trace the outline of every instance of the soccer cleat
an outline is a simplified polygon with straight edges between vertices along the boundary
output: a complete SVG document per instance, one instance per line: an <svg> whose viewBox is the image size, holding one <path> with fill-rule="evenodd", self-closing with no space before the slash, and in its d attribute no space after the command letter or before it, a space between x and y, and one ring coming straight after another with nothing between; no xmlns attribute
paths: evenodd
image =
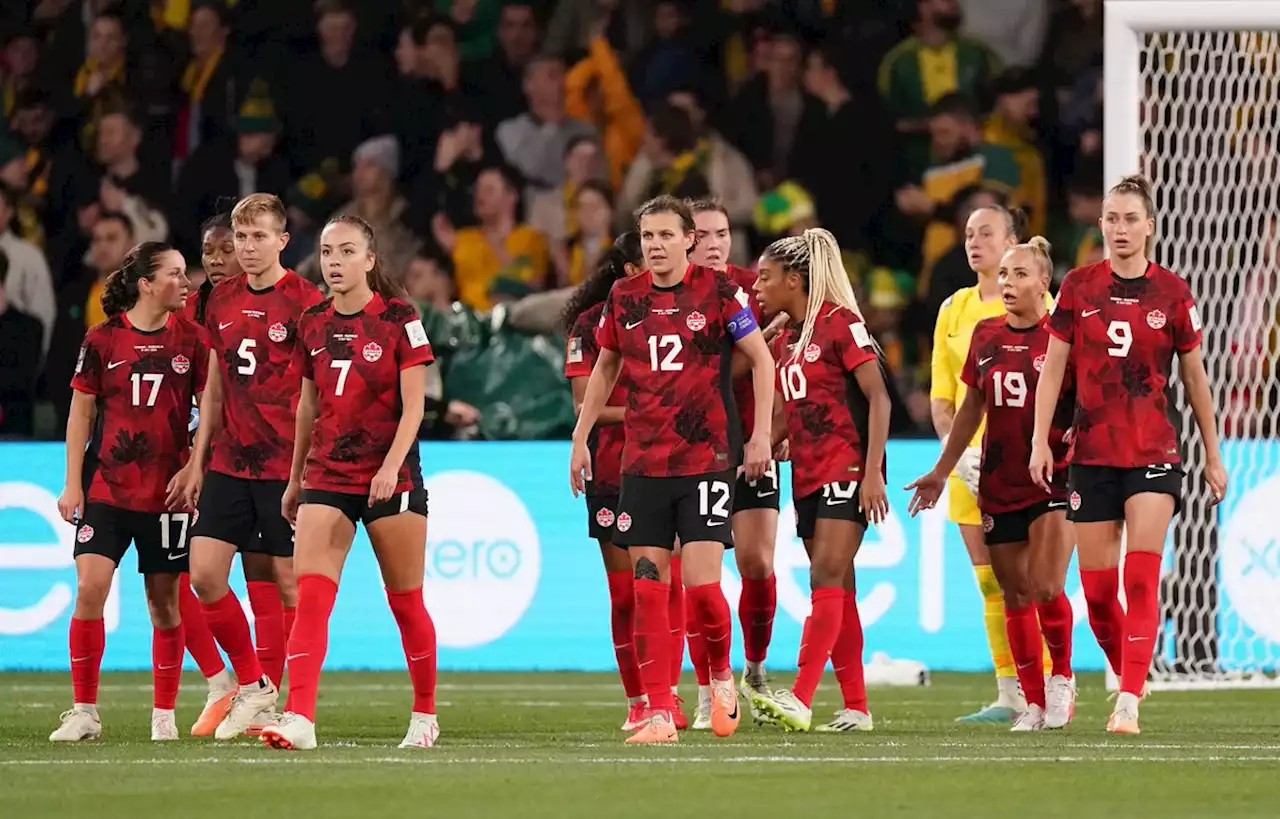
<svg viewBox="0 0 1280 819"><path fill-rule="evenodd" d="M673 743L678 742L678 733L669 714L664 711L650 711L640 729L624 741L628 744Z"/></svg>
<svg viewBox="0 0 1280 819"><path fill-rule="evenodd" d="M410 725L404 739L400 744L399 748L430 748L434 746L439 736L440 731L436 715L416 712L411 715Z"/></svg>
<svg viewBox="0 0 1280 819"><path fill-rule="evenodd" d="M709 686L699 686L698 704L695 713L695 718L691 727L694 730L709 730L711 727L711 691Z"/></svg>
<svg viewBox="0 0 1280 819"><path fill-rule="evenodd" d="M56 742L73 742L87 740L97 740L101 735L101 722L96 710L91 711L77 706L72 709L62 713L60 717L61 723L59 727L51 733L49 739Z"/></svg>
<svg viewBox="0 0 1280 819"><path fill-rule="evenodd" d="M750 667L744 671L738 686L738 690L742 697L747 703L751 715L756 724L772 724L774 720L770 715L759 710L755 705L753 695L765 696L769 695L769 689L761 667L759 674L752 674Z"/></svg>
<svg viewBox="0 0 1280 819"><path fill-rule="evenodd" d="M226 716L230 709L236 689L234 681L228 676L229 685L216 683L211 679L205 705L201 713L191 728L191 736L202 737L209 736L213 734L217 726Z"/></svg>
<svg viewBox="0 0 1280 819"><path fill-rule="evenodd" d="M812 709L805 705L789 690L783 689L761 695L753 693L753 702L756 707L768 714L787 731L808 732L812 724Z"/></svg>
<svg viewBox="0 0 1280 819"><path fill-rule="evenodd" d="M847 732L854 731L869 732L874 729L873 717L868 713L852 709L842 709L834 713L836 717L829 723L812 728L816 732Z"/></svg>
<svg viewBox="0 0 1280 819"><path fill-rule="evenodd" d="M1076 695L1076 684L1075 679L1059 675L1051 677L1046 688L1046 707L1044 717L1044 729L1060 729L1068 725L1074 715Z"/></svg>
<svg viewBox="0 0 1280 819"><path fill-rule="evenodd" d="M677 694L673 694L674 706L671 713L673 722L677 730L686 730L689 726L687 717L683 711L684 700Z"/></svg>
<svg viewBox="0 0 1280 819"><path fill-rule="evenodd" d="M1131 735L1141 734L1138 722L1138 708L1139 698L1131 694L1121 692L1116 699L1116 704L1112 714L1109 719L1106 730L1111 733Z"/></svg>
<svg viewBox="0 0 1280 819"><path fill-rule="evenodd" d="M628 706L628 713L625 721L621 727L622 731L632 732L638 730L643 724L647 710L647 701L643 698L639 698L634 701L630 702Z"/></svg>
<svg viewBox="0 0 1280 819"><path fill-rule="evenodd" d="M1040 731L1045 728L1045 712L1039 705L1029 704L1027 709L1018 714L1011 729L1012 732L1027 732Z"/></svg>
<svg viewBox="0 0 1280 819"><path fill-rule="evenodd" d="M725 680L713 680L711 696L711 728L714 734L719 737L727 737L732 735L738 726L740 719L740 712L737 693L732 678Z"/></svg>
<svg viewBox="0 0 1280 819"><path fill-rule="evenodd" d="M279 717L273 705L258 712L251 720L249 726L244 733L248 736L260 736L262 731L267 727L276 723Z"/></svg>
<svg viewBox="0 0 1280 819"><path fill-rule="evenodd" d="M151 724L151 741L165 741L178 740L179 736L174 710L153 709Z"/></svg>
<svg viewBox="0 0 1280 819"><path fill-rule="evenodd" d="M1009 706L993 703L971 714L957 718L955 722L974 724L989 724L1008 723L1016 717L1017 711Z"/></svg>
<svg viewBox="0 0 1280 819"><path fill-rule="evenodd" d="M268 726L261 732L261 741L269 747L280 750L314 750L317 746L314 723L306 717L286 711L279 719L276 724Z"/></svg>
<svg viewBox="0 0 1280 819"><path fill-rule="evenodd" d="M214 733L215 739L220 740L233 739L246 733L256 716L265 709L274 709L278 696L278 692L274 685L265 677L256 682L240 686L233 697L232 704L225 718L218 725Z"/></svg>

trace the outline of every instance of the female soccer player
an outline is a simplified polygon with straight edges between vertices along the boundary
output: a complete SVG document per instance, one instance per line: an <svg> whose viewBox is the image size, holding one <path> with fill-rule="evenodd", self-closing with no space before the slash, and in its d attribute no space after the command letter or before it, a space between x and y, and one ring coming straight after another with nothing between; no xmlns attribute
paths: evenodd
<svg viewBox="0 0 1280 819"><path fill-rule="evenodd" d="M611 629L618 666L628 704L628 713L621 730L634 731L640 727L646 706L632 635L635 609L631 561L626 550L612 544L621 481L620 468L624 438L623 421L626 405L626 384L618 383L597 422L598 426L589 440L594 468L591 481L586 488L589 535L599 543L606 573L611 605ZM581 407L588 379L599 352L595 331L614 282L638 274L642 260L638 232L626 232L605 253L594 274L578 287L565 310L564 323L568 336L565 375L571 381L576 406Z"/></svg>
<svg viewBox="0 0 1280 819"><path fill-rule="evenodd" d="M192 399L204 389L209 350L198 327L179 314L189 288L183 256L166 244L148 241L133 248L106 283L101 301L108 320L88 330L72 382L74 394L66 432L67 476L58 506L62 518L77 525L75 555L78 583L69 636L74 703L50 738L58 742L99 738L102 728L97 708L98 681L105 640L103 612L115 570L131 543L135 544L153 626L153 685L152 740L178 739L174 712L185 642L179 607L179 576L188 570L187 511L166 505L166 487L190 451L187 426Z"/></svg>
<svg viewBox="0 0 1280 819"><path fill-rule="evenodd" d="M1206 455L1205 478L1218 503L1225 497L1228 476L1222 463L1212 402L1200 350L1201 321L1187 282L1148 258L1155 222L1149 182L1141 176L1129 176L1112 188L1104 201L1101 229L1111 258L1068 273L1047 326L1051 339L1036 395L1033 447L1029 464L1031 478L1048 492L1053 486L1052 424L1068 361L1074 365L1077 386L1073 449L1069 478L1069 520L1074 522L1082 581L1092 627L1113 668L1120 670L1120 691L1106 730L1124 734L1139 734L1138 709L1154 652L1159 618L1158 596L1163 545L1172 516L1179 510L1182 475L1179 434L1169 419L1166 391L1173 354L1177 353L1180 375L1202 437ZM1122 528L1127 534L1124 580L1127 609L1122 611L1118 599Z"/></svg>
<svg viewBox="0 0 1280 819"><path fill-rule="evenodd" d="M636 212L647 271L614 284L597 330L600 351L590 377L573 439L569 481L576 496L592 476L588 439L620 375L628 387L621 488L614 542L628 547L635 579L635 644L650 711L644 725L627 742L677 742L670 685L669 558L677 537L682 544L685 587L708 647L713 689L711 728L719 737L733 734L740 716L729 658L731 617L720 584L723 549L734 544L730 525L734 484L740 467L753 479L761 477L769 461L772 361L743 290L722 273L689 263L688 254L696 240L692 213L683 201L664 195L648 202ZM757 402L754 434L743 449L732 409L730 361L735 342L751 360Z"/></svg>
<svg viewBox="0 0 1280 819"><path fill-rule="evenodd" d="M1050 283L1052 264L1048 242L1039 236L1006 251L997 274L1006 315L977 323L961 377L968 389L954 419L951 437L933 470L906 487L916 491L909 508L912 514L935 505L971 437L986 417L988 421L983 439L979 497L985 541L1004 599L1007 634L1019 681L1028 704L1011 729L1017 732L1066 727L1074 711L1075 686L1070 664L1073 611L1063 590L1073 542L1066 518L1066 439L1074 407L1074 392L1068 389L1057 403L1050 440L1056 469L1052 493L1047 497L1022 474L1022 464L1029 459L1034 418L1034 395L1049 343L1044 295ZM1047 691L1041 665L1042 632L1054 663Z"/></svg>
<svg viewBox="0 0 1280 819"><path fill-rule="evenodd" d="M372 228L360 217L341 215L331 220L321 233L319 250L323 276L333 298L307 310L300 321L298 354L304 379L298 410L291 475L282 502L282 514L297 526L298 615L288 642L289 697L284 715L261 733L265 744L278 749L309 750L316 748L314 717L318 683L327 646L328 628L342 570L358 524L363 521L380 567L390 606L400 631L414 694L409 729L400 747L433 747L440 732L435 714L436 631L423 599L428 502L418 458L417 433L424 414L426 367L434 356L417 312L404 298L403 289L381 270Z"/></svg>
<svg viewBox="0 0 1280 819"><path fill-rule="evenodd" d="M862 631L856 603L854 560L868 523L881 523L888 511L885 481L885 449L889 426L890 403L875 345L867 330L833 236L823 229L809 229L801 236L781 239L768 246L760 260L756 294L767 316L780 312L803 319L788 326L774 344L777 372L776 413L786 418L774 434L775 441L789 440L797 535L803 539L810 561L812 613L804 625L797 678L791 690L751 692L753 708L770 715L789 730L809 731L812 720L812 699L830 656L845 698L845 706L824 731L873 730L862 677Z"/></svg>
<svg viewBox="0 0 1280 819"><path fill-rule="evenodd" d="M744 641L745 665L739 688L757 722L771 719L752 704L752 693L762 694L768 691L764 668L776 610L776 580L773 569L779 505L778 475L776 462L771 461L764 476L753 482L739 475L735 489L732 522L736 563L742 582L738 613ZM726 209L715 200L698 200L691 205L696 227L697 244L690 256L694 263L725 272L750 295L757 278L754 272L728 263L732 247L731 227ZM710 727L710 689L705 642L694 623L688 626L690 652L699 685L699 699L693 727L698 730ZM752 401L753 389L745 356L735 356L734 398L745 438L751 437L754 412ZM771 342L781 323L763 329L764 341ZM761 318L758 304L753 297L751 305L758 323Z"/></svg>
<svg viewBox="0 0 1280 819"><path fill-rule="evenodd" d="M964 241L969 264L977 275L978 285L958 290L943 302L935 326L932 356L931 409L935 431L945 444L950 434L956 412L967 390L960 376L967 355L974 326L981 320L1004 315L997 274L1004 252L1015 243L1026 222L1021 211L1010 211L999 205L992 205L974 210L967 222ZM982 429L981 425L948 481L948 517L957 524L972 563L983 600L984 622L997 679L998 696L994 703L958 720L962 722L995 723L1007 722L1025 709L1026 702L1019 689L1004 622L1004 602L983 537L982 522L976 500Z"/></svg>

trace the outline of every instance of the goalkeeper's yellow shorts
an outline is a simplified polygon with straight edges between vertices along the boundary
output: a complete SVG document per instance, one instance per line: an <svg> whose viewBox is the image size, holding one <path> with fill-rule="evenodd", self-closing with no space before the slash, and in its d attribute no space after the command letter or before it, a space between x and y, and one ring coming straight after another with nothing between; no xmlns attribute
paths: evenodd
<svg viewBox="0 0 1280 819"><path fill-rule="evenodd" d="M948 516L951 521L958 524L980 526L982 521L976 498L960 478L953 474L947 480L948 508Z"/></svg>

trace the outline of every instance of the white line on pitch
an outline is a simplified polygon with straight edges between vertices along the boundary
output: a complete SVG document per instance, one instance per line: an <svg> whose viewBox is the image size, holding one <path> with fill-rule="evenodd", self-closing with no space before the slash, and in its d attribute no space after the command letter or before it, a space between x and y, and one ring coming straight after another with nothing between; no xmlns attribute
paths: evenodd
<svg viewBox="0 0 1280 819"><path fill-rule="evenodd" d="M523 757L479 757L461 758L433 757L428 755L351 758L309 758L293 756L230 758L209 757L180 760L160 758L118 760L80 759L72 760L34 759L0 760L0 766L27 766L31 767L81 765L183 766L197 764L264 765L356 765L379 764L430 765L517 765L546 763L596 765L713 764L844 764L910 765L937 764L1101 764L1117 762L1142 763L1280 763L1280 756L1199 756L1177 757L1158 756L1096 757L1053 756L1037 757L1015 756L877 756L873 757L841 756L807 757L768 755L732 757L700 756L640 757L535 758Z"/></svg>

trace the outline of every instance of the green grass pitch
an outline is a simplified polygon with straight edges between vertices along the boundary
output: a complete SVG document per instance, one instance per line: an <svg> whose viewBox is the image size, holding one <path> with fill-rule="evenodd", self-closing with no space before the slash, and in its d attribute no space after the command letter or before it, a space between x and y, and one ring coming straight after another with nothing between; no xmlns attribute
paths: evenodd
<svg viewBox="0 0 1280 819"><path fill-rule="evenodd" d="M618 728L624 715L616 675L560 674L442 674L439 695L441 742L434 750L399 751L411 699L404 673L328 673L322 679L317 717L321 748L311 753L275 753L248 739L230 743L189 739L169 744L149 742L150 686L149 674L104 674L100 703L105 735L97 742L55 746L46 739L71 697L66 674L0 674L0 816L16 819L263 817L370 819L377 817L700 817L737 814L758 817L973 817L977 819L1267 817L1280 816L1280 693L1271 690L1156 694L1143 704L1141 737L1112 737L1102 730L1110 708L1099 676L1082 677L1076 720L1066 731L1013 735L1004 726L959 726L952 720L989 700L994 686L987 675L938 674L929 688L872 689L871 704L878 727L871 734L797 735L745 723L731 739L686 731L677 746L629 747ZM204 682L188 674L179 703L179 724L187 729L203 701ZM837 707L834 682L827 678L814 711L823 716ZM772 680L788 685L790 674Z"/></svg>

